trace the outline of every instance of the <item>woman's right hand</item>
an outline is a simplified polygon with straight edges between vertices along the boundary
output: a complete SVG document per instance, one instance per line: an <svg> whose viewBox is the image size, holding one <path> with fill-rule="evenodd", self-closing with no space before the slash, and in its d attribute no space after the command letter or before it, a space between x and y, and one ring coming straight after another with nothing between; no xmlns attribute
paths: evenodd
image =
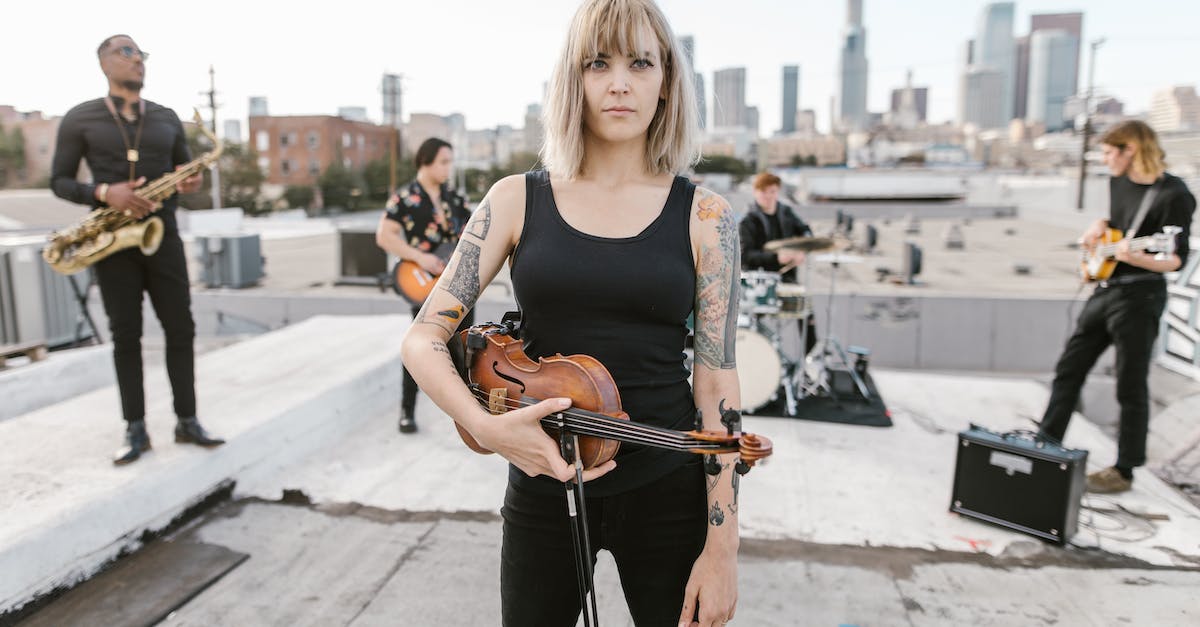
<svg viewBox="0 0 1200 627"><path fill-rule="evenodd" d="M546 475L564 482L573 480L575 476L574 468L563 459L557 442L544 431L540 423L541 418L570 408L570 400L563 398L546 399L533 405L497 415L488 415L467 429L480 445L502 456L529 476ZM585 482L601 476L615 468L616 462L611 460L602 465L582 471Z"/></svg>

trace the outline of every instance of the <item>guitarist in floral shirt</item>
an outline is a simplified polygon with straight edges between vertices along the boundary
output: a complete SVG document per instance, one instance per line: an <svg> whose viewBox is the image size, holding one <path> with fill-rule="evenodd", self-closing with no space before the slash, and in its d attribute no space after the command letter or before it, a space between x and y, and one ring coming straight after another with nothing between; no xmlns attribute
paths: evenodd
<svg viewBox="0 0 1200 627"><path fill-rule="evenodd" d="M417 151L415 160L418 170L416 179L400 190L390 200L377 228L376 241L379 247L403 261L412 261L434 277L441 274L470 216L463 197L447 186L453 163L452 144L437 138L430 138L423 142ZM404 368L399 429L403 434L416 432L414 412L418 386L409 371ZM423 302L407 296L412 304L412 315L416 316ZM461 323L461 329L471 325L473 317L469 312Z"/></svg>

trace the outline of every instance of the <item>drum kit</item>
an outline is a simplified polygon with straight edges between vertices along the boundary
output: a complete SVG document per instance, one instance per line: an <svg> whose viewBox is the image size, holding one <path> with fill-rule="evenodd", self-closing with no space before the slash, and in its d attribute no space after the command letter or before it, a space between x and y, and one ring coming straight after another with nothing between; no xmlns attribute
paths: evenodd
<svg viewBox="0 0 1200 627"><path fill-rule="evenodd" d="M816 237L792 237L768 242L763 249L769 251L792 250L807 253L803 284L783 282L783 276L795 266L785 266L780 272L746 271L741 274L736 354L743 409L749 411L759 410L783 395L783 409L787 415L797 415L799 401L807 396L838 397L831 375L832 370L846 371L862 400L871 399L871 394L865 380L867 350L852 346L849 354L832 333L833 307L837 269L842 263L860 263L863 257L844 254L849 242L842 238ZM803 349L808 344L809 320L813 313L810 286L811 267L815 263L829 263L832 268L825 311L824 337L807 355ZM794 320L800 320L799 358L794 357L795 351L785 350L785 327L795 325Z"/></svg>

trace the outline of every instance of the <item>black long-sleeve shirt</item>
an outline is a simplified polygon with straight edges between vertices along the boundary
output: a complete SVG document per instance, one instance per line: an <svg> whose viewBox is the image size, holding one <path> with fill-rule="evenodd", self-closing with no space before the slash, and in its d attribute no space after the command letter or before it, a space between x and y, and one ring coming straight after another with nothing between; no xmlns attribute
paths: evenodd
<svg viewBox="0 0 1200 627"><path fill-rule="evenodd" d="M795 214L791 207L783 203L778 203L774 214L767 215L756 203L752 203L749 210L740 223L739 232L743 270L763 270L775 272L781 269L776 253L763 250L764 245L771 240L803 236L812 236L813 232L809 226ZM796 271L793 267L784 277L786 282L796 282Z"/></svg>
<svg viewBox="0 0 1200 627"><path fill-rule="evenodd" d="M129 180L129 165L126 159L126 146L111 114L102 98L85 102L71 109L64 117L59 128L51 176L51 185L55 194L63 199L95 208L101 205L93 194L99 183L117 183ZM150 182L172 171L191 158L182 124L173 110L145 100L145 121L138 149L139 158L135 165L135 178L144 176ZM174 210L177 205L177 196L171 195L155 215L162 217L167 228L176 229ZM84 183L76 180L81 158L86 160L93 176L94 183ZM137 134L138 120L129 122L118 116L132 145ZM120 106L120 97L113 100Z"/></svg>
<svg viewBox="0 0 1200 627"><path fill-rule="evenodd" d="M1186 264L1190 252L1189 247L1190 228L1197 203L1195 198L1181 179L1171 174L1164 174L1162 187L1154 200L1137 232L1129 237L1141 237L1160 232L1164 226L1179 226L1182 230L1176 237L1175 254L1179 256L1182 264ZM1125 176L1110 178L1110 227L1125 230L1130 227L1144 196L1151 186L1135 183ZM1112 277L1151 273L1151 271L1121 262L1117 264Z"/></svg>

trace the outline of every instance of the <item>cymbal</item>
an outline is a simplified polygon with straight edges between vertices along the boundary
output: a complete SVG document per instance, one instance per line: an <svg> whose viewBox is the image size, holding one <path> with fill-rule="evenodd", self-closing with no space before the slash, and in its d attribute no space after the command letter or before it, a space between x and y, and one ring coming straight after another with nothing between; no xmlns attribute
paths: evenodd
<svg viewBox="0 0 1200 627"><path fill-rule="evenodd" d="M808 252L812 252L832 250L839 250L849 247L850 241L843 238L821 237L793 237L769 241L763 247L765 251L772 252L780 250L794 250Z"/></svg>

